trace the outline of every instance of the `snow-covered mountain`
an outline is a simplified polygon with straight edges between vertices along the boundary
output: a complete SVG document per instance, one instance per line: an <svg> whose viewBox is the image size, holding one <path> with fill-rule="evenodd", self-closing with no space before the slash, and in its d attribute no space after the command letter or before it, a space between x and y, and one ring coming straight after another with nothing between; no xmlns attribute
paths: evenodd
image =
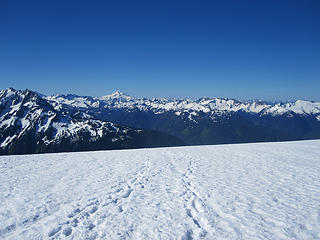
<svg viewBox="0 0 320 240"><path fill-rule="evenodd" d="M237 240L266 239L286 240L291 239L320 240L320 140L292 142L241 144L150 149L46 154L0 157L0 240L66 239L81 240L155 239L233 239Z"/></svg>
<svg viewBox="0 0 320 240"><path fill-rule="evenodd" d="M57 110L43 98L38 94L30 90L19 91L12 89L0 90L0 153L5 154L48 152L67 151L94 150L101 149L115 149L139 147L178 145L179 141L173 137L161 133L148 130L135 129L121 126L109 122L93 119L93 117L85 114L76 118Z"/></svg>
<svg viewBox="0 0 320 240"><path fill-rule="evenodd" d="M228 112L237 112L242 111L250 113L258 113L262 115L270 114L271 115L280 115L288 113L292 113L306 115L310 115L314 116L320 120L320 102L315 102L299 100L294 102L282 103L276 103L272 104L260 101L241 102L233 99L217 98L201 98L197 100L181 99L151 98L134 98L120 91L117 91L112 94L100 97L83 97L75 95L58 95L45 97L46 99L52 102L55 108L59 109L67 105L76 108L94 108L99 109L103 108L114 109L121 109L147 111L151 111L157 114L160 114L166 111L172 111L177 115L184 113L188 113L190 117L197 115L202 112L213 116L220 113L221 114Z"/></svg>
<svg viewBox="0 0 320 240"><path fill-rule="evenodd" d="M182 99L148 98L135 98L118 91L112 94L100 97L78 96L73 94L65 95L45 96L29 90L14 90L13 88L0 91L0 154L69 151L108 149L181 145L233 143L248 142L271 141L296 140L320 138L320 103L300 100L293 102L272 104L261 101L242 102L233 99L213 98L201 98L197 100Z"/></svg>
<svg viewBox="0 0 320 240"><path fill-rule="evenodd" d="M119 91L112 94L100 97L84 97L73 95L58 95L45 97L57 111L62 111L75 116L81 116L85 114L106 121L112 121L116 123L136 127L153 129L171 134L180 138L189 144L207 144L241 142L288 140L307 139L320 137L320 102L315 102L299 100L294 102L280 103L268 103L261 101L257 101L243 102L232 99L216 98L201 98L197 100L181 99L172 99L159 98L161 99L138 98L132 97Z"/></svg>

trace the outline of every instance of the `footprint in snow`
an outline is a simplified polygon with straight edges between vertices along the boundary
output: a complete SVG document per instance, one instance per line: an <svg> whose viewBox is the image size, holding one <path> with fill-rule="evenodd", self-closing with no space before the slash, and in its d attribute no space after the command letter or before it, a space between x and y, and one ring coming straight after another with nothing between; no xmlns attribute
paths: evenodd
<svg viewBox="0 0 320 240"><path fill-rule="evenodd" d="M72 228L71 227L67 227L63 229L63 234L66 236L70 236L72 232Z"/></svg>
<svg viewBox="0 0 320 240"><path fill-rule="evenodd" d="M88 230L91 230L96 226L92 223L91 223L86 227Z"/></svg>
<svg viewBox="0 0 320 240"><path fill-rule="evenodd" d="M128 198L130 195L132 191L133 190L129 189L121 196L124 198Z"/></svg>
<svg viewBox="0 0 320 240"><path fill-rule="evenodd" d="M121 206L118 207L118 212L123 212L123 207Z"/></svg>
<svg viewBox="0 0 320 240"><path fill-rule="evenodd" d="M66 216L69 218L73 218L76 214L80 213L81 210L79 208L75 208L77 209L71 210L73 211Z"/></svg>
<svg viewBox="0 0 320 240"><path fill-rule="evenodd" d="M58 233L61 229L61 226L57 226L59 227L56 227L50 230L48 234L49 237L51 237Z"/></svg>
<svg viewBox="0 0 320 240"><path fill-rule="evenodd" d="M98 209L98 207L97 206L93 206L90 211L90 215L91 214L95 213Z"/></svg>

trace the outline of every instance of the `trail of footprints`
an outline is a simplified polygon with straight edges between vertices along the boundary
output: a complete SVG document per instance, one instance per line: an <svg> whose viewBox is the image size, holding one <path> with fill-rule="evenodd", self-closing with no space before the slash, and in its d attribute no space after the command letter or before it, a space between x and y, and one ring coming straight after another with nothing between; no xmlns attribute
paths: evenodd
<svg viewBox="0 0 320 240"><path fill-rule="evenodd" d="M81 232L86 231L91 232L100 224L106 221L107 217L114 214L122 214L126 209L126 204L135 190L145 188L149 181L149 177L153 177L161 173L162 170L148 174L149 168L149 163L145 162L127 182L121 181L112 187L113 191L107 193L103 198L99 199L95 198L89 199L86 205L82 206L78 203L74 204L72 209L66 216L64 221L61 221L46 234L51 239L58 239L71 236L78 227ZM191 159L186 172L182 176L182 181L184 189L184 207L186 210L186 214L192 221L191 229L188 229L183 239L199 239L212 237L217 230L217 221L221 220L221 216L211 207L206 205L200 194L196 190L193 185L192 176L194 171L197 167L194 160ZM42 209L41 212L26 220L19 225L32 225L41 219L47 216L47 211ZM4 229L0 230L0 236L16 230L16 223Z"/></svg>
<svg viewBox="0 0 320 240"><path fill-rule="evenodd" d="M192 181L190 179L193 172L196 168L195 161L191 159L187 170L182 179L184 185L186 197L185 198L186 202L185 204L186 212L187 216L191 219L195 226L194 231L189 229L186 234L184 239L210 239L214 238L221 233L220 226L222 222L230 226L230 227L234 232L234 238L240 239L242 238L240 232L233 225L233 224L222 216L223 213L219 207L220 206L215 206L215 207L207 205L201 196L192 185Z"/></svg>
<svg viewBox="0 0 320 240"><path fill-rule="evenodd" d="M194 164L192 160L191 160L188 167L187 172L182 175L183 176L182 180L184 185L186 197L185 198L185 207L187 216L191 219L197 229L193 231L188 229L185 239L192 239L196 237L201 238L205 237L211 230L213 223L210 223L207 215L208 213L208 208L203 201L198 193L191 184L190 177L194 170Z"/></svg>
<svg viewBox="0 0 320 240"><path fill-rule="evenodd" d="M114 208L120 214L125 211L125 205L128 200L134 191L138 188L144 188L147 183L149 182L149 178L145 174L149 167L148 162L146 162L135 174L132 178L129 178L128 182L119 182L118 184L111 187L116 190L107 193L103 199L97 199L95 198L89 199L88 203L83 207L79 206L79 204L74 205L73 210L66 216L66 220L63 222L58 224L58 226L51 229L48 233L48 237L51 239L56 239L62 236L66 237L71 236L75 228L82 227L81 231L89 231L93 230L96 226L96 224L100 224L105 221L108 216L114 214ZM105 208L113 206L113 211L109 211ZM91 221L93 217L96 221Z"/></svg>
<svg viewBox="0 0 320 240"><path fill-rule="evenodd" d="M15 222L4 228L0 229L0 237L7 235L12 232L16 231L20 231L21 228L26 228L30 227L46 217L50 215L50 211L55 209L57 207L50 199L46 201L44 205L38 206L33 209L34 214L28 215L27 215L19 221Z"/></svg>

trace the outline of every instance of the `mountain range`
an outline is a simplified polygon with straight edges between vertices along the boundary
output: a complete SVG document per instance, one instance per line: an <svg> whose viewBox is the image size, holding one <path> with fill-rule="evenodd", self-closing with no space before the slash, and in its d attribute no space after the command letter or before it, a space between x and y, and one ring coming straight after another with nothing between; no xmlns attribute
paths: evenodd
<svg viewBox="0 0 320 240"><path fill-rule="evenodd" d="M68 114L63 111L55 109L45 97L37 93L30 90L22 90L7 89L0 92L0 154L23 154L53 152L117 149L168 146L181 145L184 143L177 138L161 132L122 126L106 121L98 120L84 114L81 118Z"/></svg>
<svg viewBox="0 0 320 240"><path fill-rule="evenodd" d="M196 100L184 99L149 98L136 98L118 91L112 94L100 97L78 96L73 94L48 96L43 95L30 90L17 90L10 88L0 91L0 154L14 154L72 151L135 148L211 144L275 141L300 140L320 138L320 102L298 100L294 102L278 103L271 103L260 101L253 101L243 102L232 99L218 98L201 98Z"/></svg>

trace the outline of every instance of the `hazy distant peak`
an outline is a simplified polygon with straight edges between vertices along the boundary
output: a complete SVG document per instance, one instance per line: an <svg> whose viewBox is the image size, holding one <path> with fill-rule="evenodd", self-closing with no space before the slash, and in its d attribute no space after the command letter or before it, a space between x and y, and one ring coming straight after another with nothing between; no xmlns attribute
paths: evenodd
<svg viewBox="0 0 320 240"><path fill-rule="evenodd" d="M118 90L116 91L111 94L99 97L101 98L99 99L106 100L118 98L123 98L129 100L133 98L127 94L119 90Z"/></svg>

